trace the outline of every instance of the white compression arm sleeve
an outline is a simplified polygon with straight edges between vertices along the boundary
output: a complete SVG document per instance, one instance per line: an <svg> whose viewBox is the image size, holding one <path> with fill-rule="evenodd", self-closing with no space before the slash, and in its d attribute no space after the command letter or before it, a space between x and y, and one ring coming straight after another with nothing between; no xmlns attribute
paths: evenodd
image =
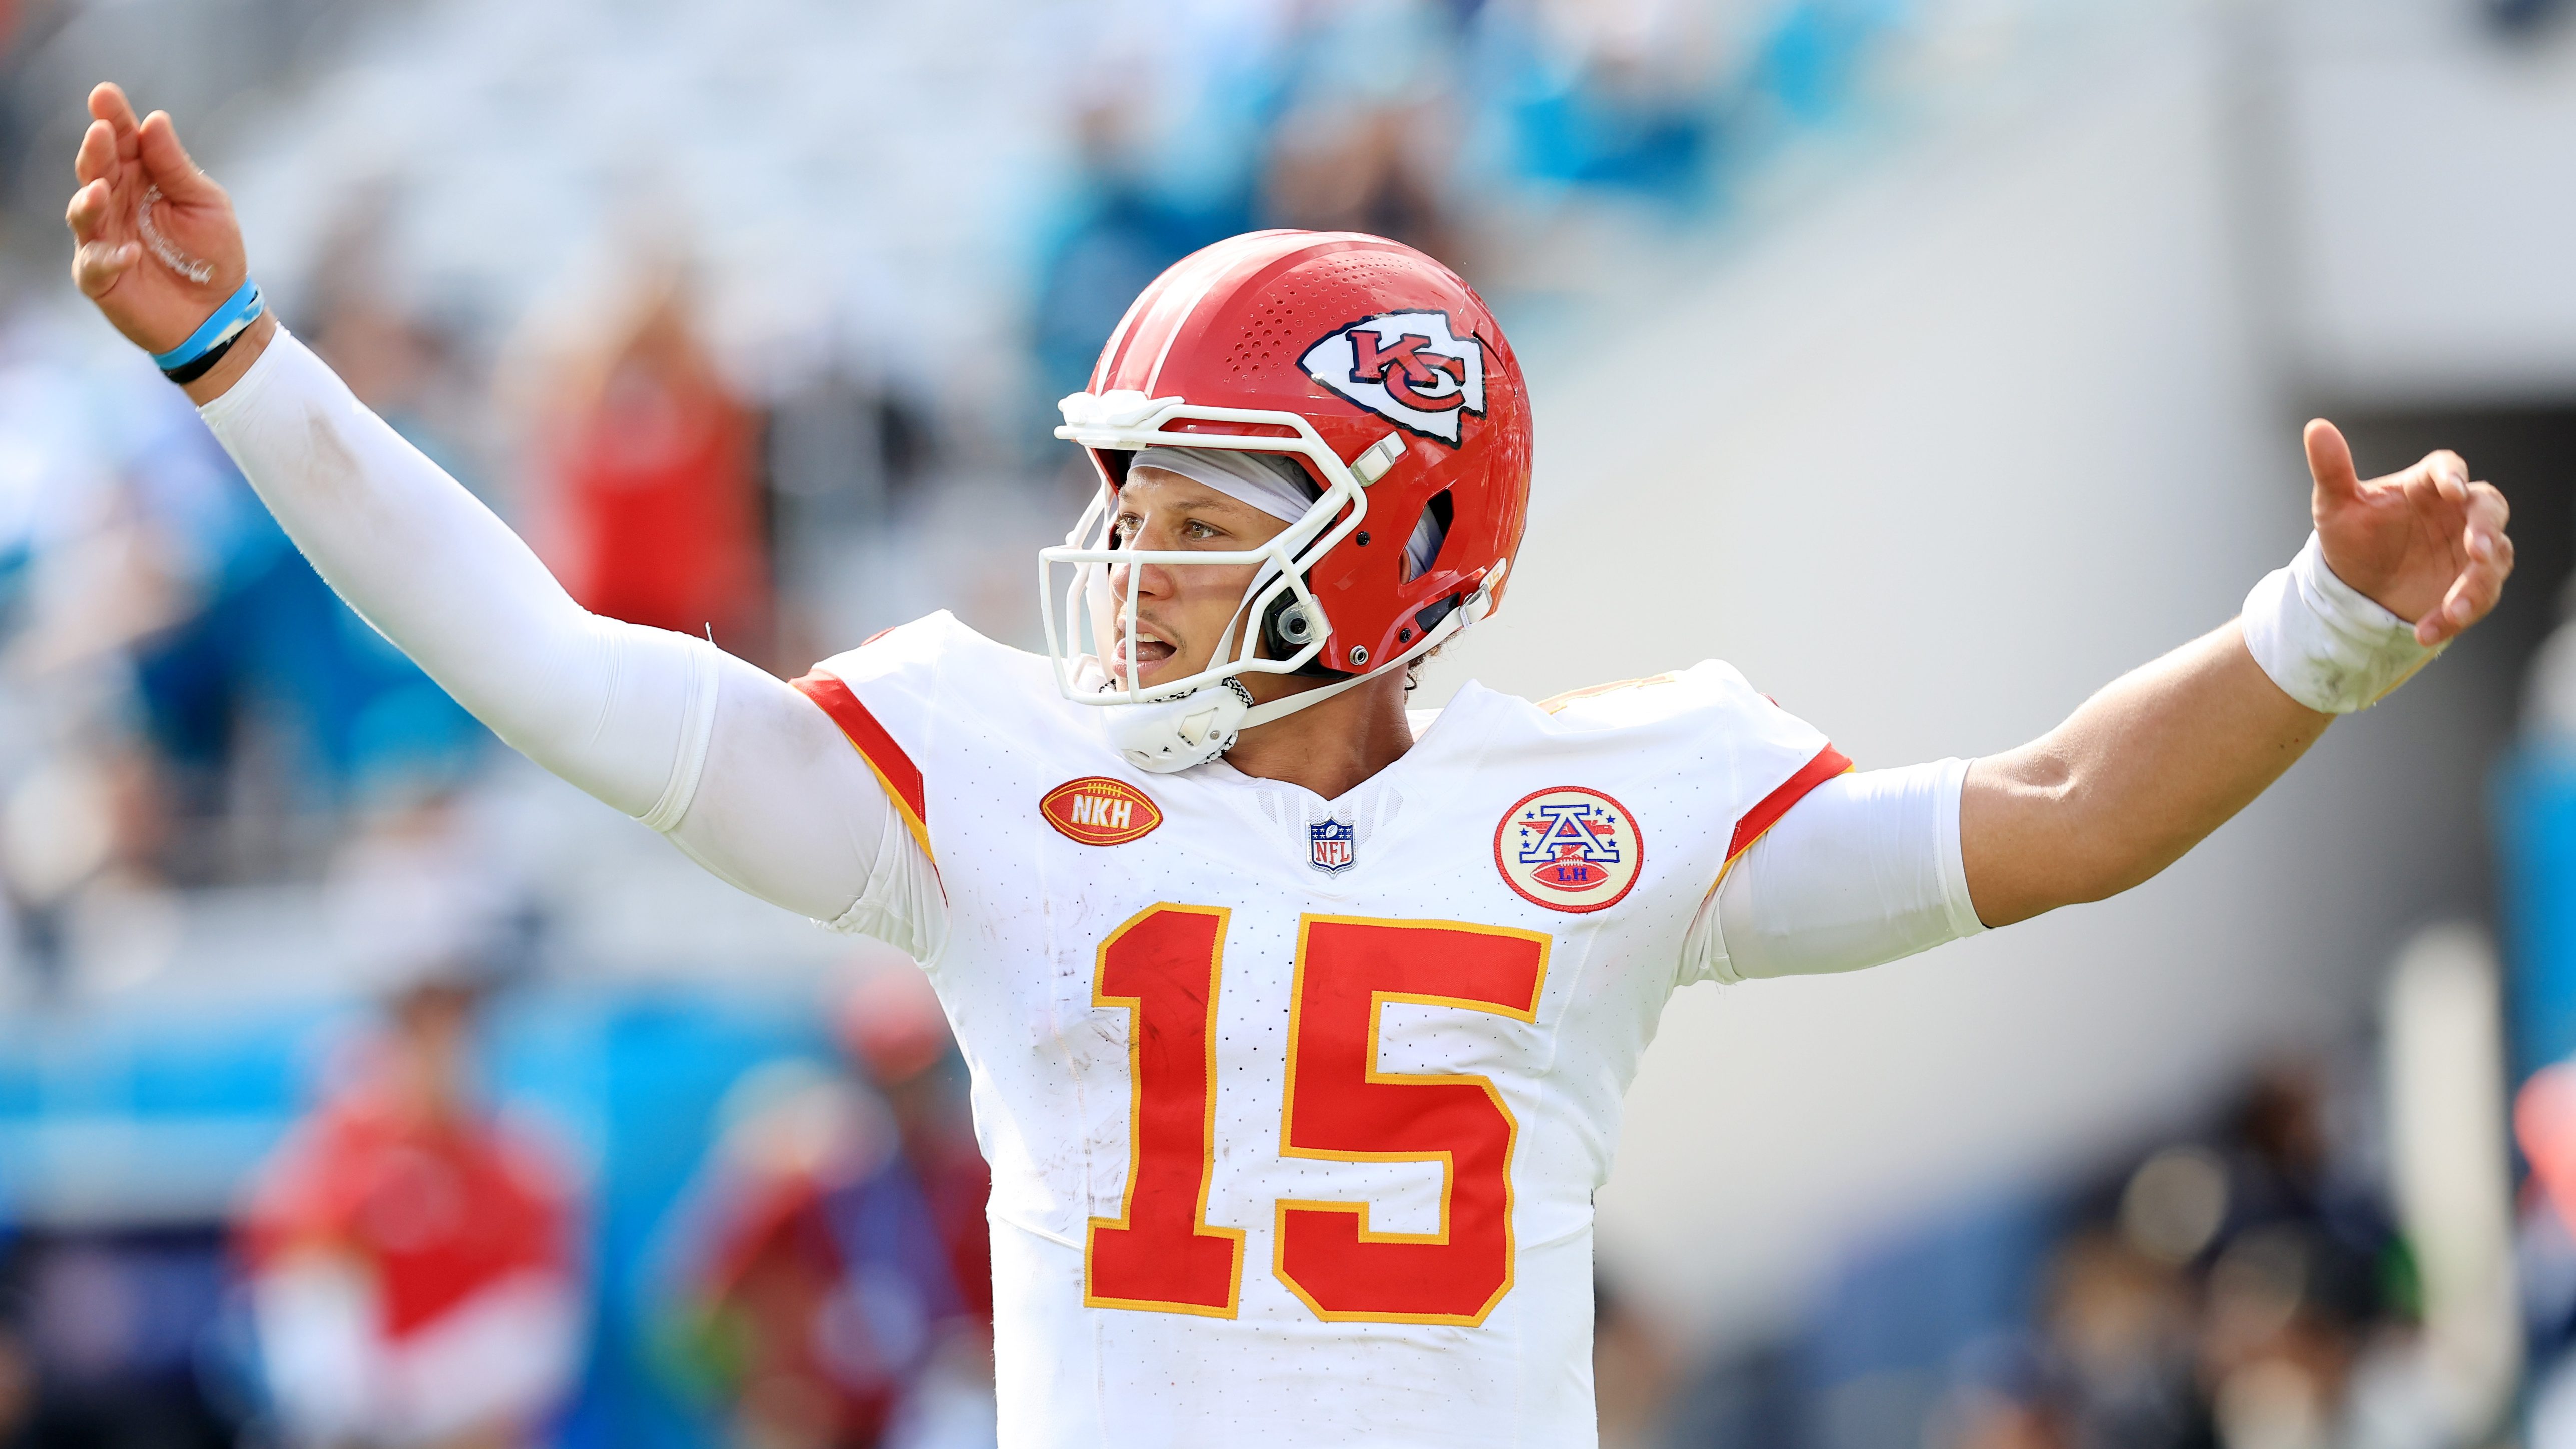
<svg viewBox="0 0 2576 1449"><path fill-rule="evenodd" d="M1693 927L1685 952L1686 977L1708 976L1721 981L1847 971L1887 962L1984 930L1968 897L1958 812L1968 761L1949 759L1906 768L1843 775L1817 786L1736 861Z"/></svg>
<svg viewBox="0 0 2576 1449"><path fill-rule="evenodd" d="M888 829L892 806L864 762L822 711L787 684L695 637L606 619L580 608L499 518L361 404L318 358L281 328L265 353L229 391L200 410L213 432L302 551L342 598L503 739L551 772L669 836L689 856L738 887L808 917L902 937L920 902L938 900L927 862L901 828Z"/></svg>

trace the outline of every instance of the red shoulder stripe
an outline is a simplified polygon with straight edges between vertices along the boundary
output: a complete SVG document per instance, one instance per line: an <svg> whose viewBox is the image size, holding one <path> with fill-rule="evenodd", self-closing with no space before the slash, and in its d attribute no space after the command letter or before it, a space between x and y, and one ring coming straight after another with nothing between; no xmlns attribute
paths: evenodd
<svg viewBox="0 0 2576 1449"><path fill-rule="evenodd" d="M1791 807L1820 784L1853 768L1852 761L1828 743L1815 757L1746 813L1737 824L1729 845L1727 859L1730 864L1782 818Z"/></svg>
<svg viewBox="0 0 2576 1449"><path fill-rule="evenodd" d="M927 829L924 778L914 762L844 681L830 674L815 671L790 682L822 708L855 747L904 816L907 825L926 856L935 862Z"/></svg>

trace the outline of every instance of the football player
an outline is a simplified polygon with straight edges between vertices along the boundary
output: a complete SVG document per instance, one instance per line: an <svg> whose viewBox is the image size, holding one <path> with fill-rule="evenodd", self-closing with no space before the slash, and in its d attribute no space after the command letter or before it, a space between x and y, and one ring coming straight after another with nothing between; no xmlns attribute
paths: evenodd
<svg viewBox="0 0 2576 1449"><path fill-rule="evenodd" d="M888 631L788 686L696 637L611 622L582 611L499 520L383 424L259 305L227 198L186 156L170 120L97 90L69 213L78 286L181 385L296 542L349 602L510 743L763 900L901 946L927 968L971 1065L979 1137L989 1160L1002 1433L1007 1445L1590 1444L1591 1197L1608 1172L1624 1090L1677 984L1857 968L2138 885L2277 779L2339 714L2373 703L2492 607L2512 561L2504 500L2447 451L2365 483L2330 425L2308 427L2316 533L2228 624L2113 682L2041 740L1985 758L1855 774L1825 738L1714 661L1537 705L1467 684L1435 718L1405 711L1408 667L1501 605L1523 533L1532 415L1515 355L1481 299L1437 261L1378 237L1273 231L1232 238L1177 263L1129 308L1059 430L1098 471L1090 513L1039 565L1049 653L1021 653L939 614Z"/></svg>

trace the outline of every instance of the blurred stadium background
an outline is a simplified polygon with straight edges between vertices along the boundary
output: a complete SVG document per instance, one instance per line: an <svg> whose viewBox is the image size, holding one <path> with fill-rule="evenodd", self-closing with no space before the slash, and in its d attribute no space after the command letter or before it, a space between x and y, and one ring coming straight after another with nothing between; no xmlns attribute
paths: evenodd
<svg viewBox="0 0 2576 1449"><path fill-rule="evenodd" d="M2522 569L2502 611L2387 707L2341 727L2273 795L2146 889L1861 976L1684 992L1647 1064L1601 1219L1599 1365L1605 1443L1753 1449L2424 1449L2576 1443L2576 637L2559 629L2576 537L2576 18L2548 0L960 0L934 5L774 0L0 0L0 1445L969 1445L990 1440L979 1194L956 1064L909 966L730 894L638 828L510 757L326 593L171 390L71 292L59 222L85 88L103 77L172 112L239 205L269 294L367 399L529 533L595 608L694 630L782 673L933 607L1027 641L1031 550L1063 531L1086 485L1046 430L1135 289L1188 249L1253 224L1357 227L1448 258L1501 308L1537 388L1539 495L1512 608L1429 671L1430 701L1470 676L1534 695L1721 655L1868 765L1993 750L2037 733L2112 674L2219 621L2305 529L2297 423L2333 415L2374 473L2451 444L2514 500Z"/></svg>

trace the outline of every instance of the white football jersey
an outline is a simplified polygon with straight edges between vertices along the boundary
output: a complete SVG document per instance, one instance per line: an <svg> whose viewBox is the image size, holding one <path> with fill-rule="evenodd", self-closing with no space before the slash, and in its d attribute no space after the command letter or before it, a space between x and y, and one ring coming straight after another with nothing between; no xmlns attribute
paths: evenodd
<svg viewBox="0 0 2576 1449"><path fill-rule="evenodd" d="M1467 684L1401 759L1338 801L1216 763L1165 776L1135 772L1104 740L1099 711L1061 698L1047 660L988 641L943 613L891 631L802 679L877 772L936 875L934 890L877 892L879 929L922 952L972 1070L977 1131L990 1164L1002 1441L1006 1446L1591 1445L1592 1197L1609 1172L1626 1087L1684 968L1683 941L1727 863L1807 790L1849 766L1824 739L1718 662L1537 705ZM885 900L945 901L940 921L893 919Z"/></svg>

